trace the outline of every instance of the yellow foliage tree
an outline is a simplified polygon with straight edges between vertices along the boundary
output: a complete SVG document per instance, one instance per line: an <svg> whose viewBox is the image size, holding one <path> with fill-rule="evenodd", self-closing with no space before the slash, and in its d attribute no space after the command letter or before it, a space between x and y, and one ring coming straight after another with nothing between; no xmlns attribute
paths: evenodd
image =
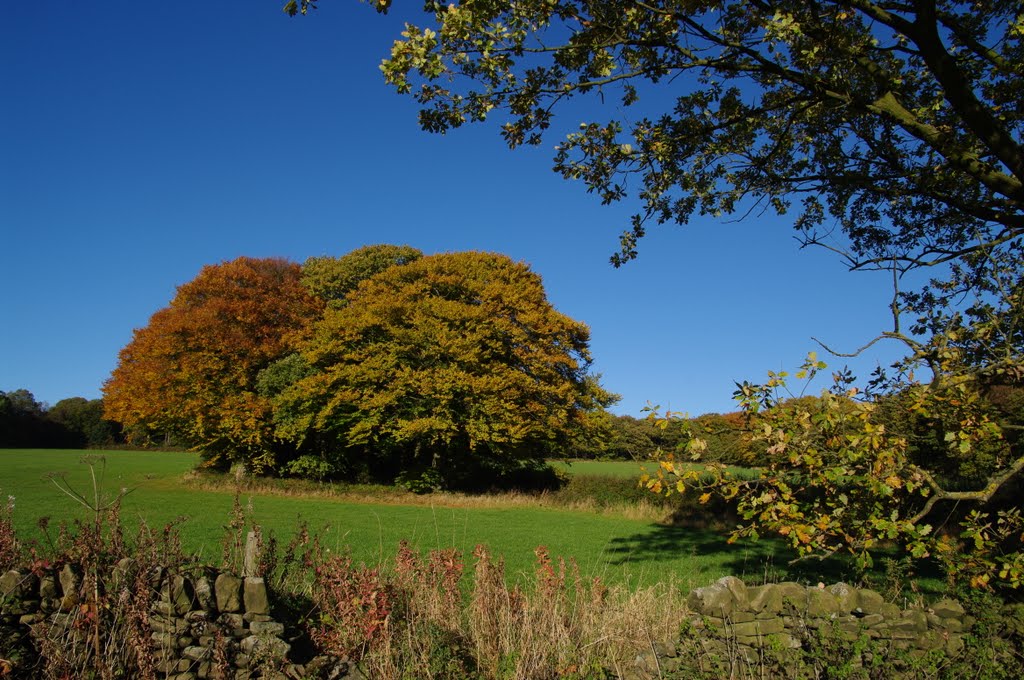
<svg viewBox="0 0 1024 680"><path fill-rule="evenodd" d="M428 471L435 479L449 482L468 474L474 463L505 465L524 460L537 460L574 438L588 423L587 414L615 400L589 373L588 327L556 311L547 299L540 277L523 264L493 253L465 252L430 256L388 269L364 282L346 298L344 307L328 309L299 350L313 371L275 398L280 434L301 444L311 436L331 433L341 446L387 458L404 470Z"/></svg>

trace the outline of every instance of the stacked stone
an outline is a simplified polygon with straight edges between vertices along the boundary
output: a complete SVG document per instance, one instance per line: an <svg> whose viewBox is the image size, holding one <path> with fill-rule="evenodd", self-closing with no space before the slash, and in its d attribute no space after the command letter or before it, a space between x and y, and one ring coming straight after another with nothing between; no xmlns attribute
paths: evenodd
<svg viewBox="0 0 1024 680"><path fill-rule="evenodd" d="M841 583L830 586L807 587L791 582L749 587L736 577L726 577L709 586L691 591L687 604L694 614L689 623L697 643L708 658L739 659L750 664L758 663L767 647L784 657L786 653L799 654L815 630L826 636L834 635L843 640L854 641L862 637L885 642L892 648L916 657L936 650L951 656L960 652L964 645L962 638L973 622L959 603L946 599L925 608L902 609L871 590L854 588ZM662 650L657 659L642 658L637 661L643 667L671 667L676 663L677 649ZM693 647L694 639L681 641Z"/></svg>
<svg viewBox="0 0 1024 680"><path fill-rule="evenodd" d="M205 569L192 576L160 569L149 575L154 594L147 617L155 670L158 676L170 680L192 680L211 677L224 677L245 680L252 678L300 678L306 676L303 667L286 662L290 646L283 638L285 626L273 619L265 581L258 577L240 577ZM67 644L88 644L87 630L74 627L75 617L79 615L81 575L69 564L58 572L46 571L38 578L25 570L12 570L0 576L0 641L8 647L16 641L29 653L31 638L46 633ZM131 568L131 560L126 558L115 567L110 584L116 588Z"/></svg>

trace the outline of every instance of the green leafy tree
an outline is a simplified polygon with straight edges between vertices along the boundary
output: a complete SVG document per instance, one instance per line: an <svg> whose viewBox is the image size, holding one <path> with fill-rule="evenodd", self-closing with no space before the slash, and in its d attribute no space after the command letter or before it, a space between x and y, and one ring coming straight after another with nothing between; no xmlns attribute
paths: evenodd
<svg viewBox="0 0 1024 680"><path fill-rule="evenodd" d="M527 461L537 461L565 446L586 427L588 415L614 399L589 376L588 327L556 311L547 300L540 278L525 265L496 254L466 252L427 256L373 276L348 295L344 307L328 309L299 350L313 373L286 389L274 400L279 433L302 446L309 437L329 435L352 455L385 460L392 477L403 471L409 479L425 474L430 484L474 484L476 475L496 474Z"/></svg>
<svg viewBox="0 0 1024 680"><path fill-rule="evenodd" d="M341 257L314 257L307 259L302 268L302 281L312 294L326 301L329 306L335 307L343 305L345 296L355 290L361 282L393 266L399 266L414 261L422 256L421 250L408 246L398 246L387 244L381 244L362 247Z"/></svg>
<svg viewBox="0 0 1024 680"><path fill-rule="evenodd" d="M102 399L88 400L82 397L71 397L58 402L46 412L46 419L64 428L70 435L69 446L99 448L108 445L119 443L121 438L121 430L118 424L103 418L104 409Z"/></svg>
<svg viewBox="0 0 1024 680"><path fill-rule="evenodd" d="M936 557L943 563L950 579L979 587L1024 586L1024 554L1020 547L1024 521L1020 514L1021 472L1024 467L1020 413L985 398L986 380L976 374L959 374L960 357L952 357L927 384L918 382L908 370L892 380L877 374L871 385L880 392L864 394L853 383L855 378L843 370L833 374L834 387L815 398L789 398L791 380L810 380L827 365L812 354L796 374L772 373L764 384L741 383L736 395L745 411L749 436L762 459L758 479L741 479L719 461L694 467L693 462L709 461L707 441L699 430L688 428L686 444L678 451L662 456L660 470L642 480L653 491L664 494L698 492L703 503L718 495L735 503L743 522L733 533L733 538L771 533L787 538L801 559L849 552L863 568L872 565L874 552L885 545L897 545L915 558Z"/></svg>
<svg viewBox="0 0 1024 680"><path fill-rule="evenodd" d="M0 391L0 447L39 448L60 447L66 442L67 434L63 429L56 428L46 418L46 405L37 400L31 391L22 388L6 392Z"/></svg>

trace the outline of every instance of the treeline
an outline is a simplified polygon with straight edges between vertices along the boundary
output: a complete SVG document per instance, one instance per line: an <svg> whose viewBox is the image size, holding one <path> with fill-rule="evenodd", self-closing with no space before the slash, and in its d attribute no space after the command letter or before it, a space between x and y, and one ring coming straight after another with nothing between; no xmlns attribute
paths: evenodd
<svg viewBox="0 0 1024 680"><path fill-rule="evenodd" d="M242 258L204 267L194 280L179 287L173 300L132 336L104 390L105 416L122 424L131 442L144 446L169 439L201 452L209 466L241 466L256 473L398 481L416 489L485 487L543 472L545 458L566 455L584 443L601 437L608 407L616 399L591 375L588 326L556 311L547 299L541 279L526 264L495 253L466 252L426 255L409 246L375 245L338 257L314 257L301 264L275 258Z"/></svg>
<svg viewBox="0 0 1024 680"><path fill-rule="evenodd" d="M592 459L627 460L640 460L652 458L661 453L678 451L693 435L699 436L708 442L708 449L702 459L729 465L748 466L757 464L758 458L751 443L745 417L740 413L719 414L709 413L687 420L684 427L677 421L670 422L653 417L648 418L607 414L600 436L583 443L574 453L575 457Z"/></svg>
<svg viewBox="0 0 1024 680"><path fill-rule="evenodd" d="M120 425L104 418L102 400L73 397L61 400L51 407L37 400L28 389L18 389L8 392L0 391L0 448L102 448L120 444L124 442Z"/></svg>

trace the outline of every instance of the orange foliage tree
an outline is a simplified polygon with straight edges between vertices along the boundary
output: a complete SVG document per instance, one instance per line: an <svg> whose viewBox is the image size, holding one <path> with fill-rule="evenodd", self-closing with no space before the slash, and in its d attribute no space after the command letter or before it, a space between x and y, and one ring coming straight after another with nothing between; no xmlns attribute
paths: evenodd
<svg viewBox="0 0 1024 680"><path fill-rule="evenodd" d="M255 383L259 371L291 350L300 334L319 315L324 303L312 296L300 282L300 266L285 260L243 258L204 267L193 281L179 287L169 306L154 313L147 326L136 330L130 343L120 352L118 365L103 389L106 418L122 423L135 436L162 433L203 452L210 462L242 462L257 472L274 466L277 443L272 429L270 401L256 394Z"/></svg>
<svg viewBox="0 0 1024 680"><path fill-rule="evenodd" d="M428 256L378 273L348 294L344 306L328 309L299 349L312 372L275 397L280 434L300 445L330 432L334 445L392 462L395 471L420 476L432 485L464 483L466 474L483 474L478 465L507 466L525 460L539 460L554 447L567 443L589 425L588 415L614 400L589 373L589 328L555 310L548 301L540 278L525 265L498 254L464 252Z"/></svg>

